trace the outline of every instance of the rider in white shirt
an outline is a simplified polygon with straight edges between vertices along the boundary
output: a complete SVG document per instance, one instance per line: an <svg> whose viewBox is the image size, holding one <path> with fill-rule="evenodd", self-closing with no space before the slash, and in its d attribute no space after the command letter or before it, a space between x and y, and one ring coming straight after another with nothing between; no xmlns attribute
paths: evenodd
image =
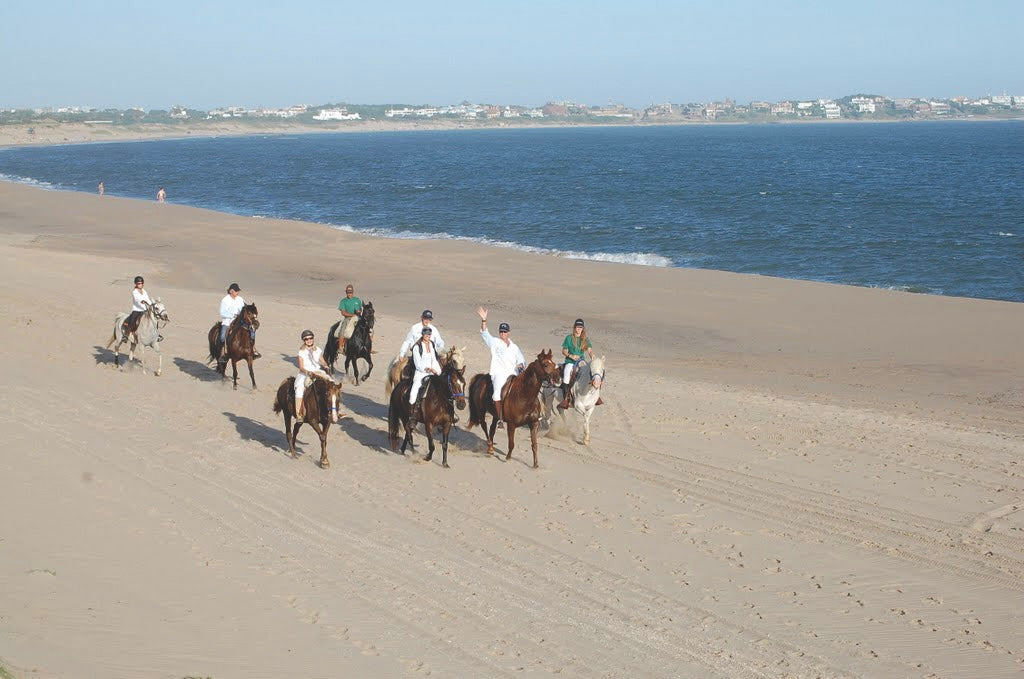
<svg viewBox="0 0 1024 679"><path fill-rule="evenodd" d="M314 376L328 380L329 376L325 370L331 370L323 358L323 350L315 345L315 340L313 332L307 329L302 332L301 337L303 344L298 351L298 360L299 370L294 382L295 403L297 419L301 421L304 417L304 406L303 399L306 386L306 378Z"/></svg>
<svg viewBox="0 0 1024 679"><path fill-rule="evenodd" d="M505 321L499 324L499 335L496 339L487 329L487 309L479 307L477 312L481 319L481 337L491 352L491 361L489 371L491 377L493 390L492 398L495 406L499 423L502 423L502 413L501 390L508 378L519 373L525 366L525 360L519 347L509 339L510 327Z"/></svg>
<svg viewBox="0 0 1024 679"><path fill-rule="evenodd" d="M432 340L434 348L438 353L443 352L445 348L445 343L437 326L433 324L433 315L431 310L427 309L422 312L421 317L421 321L412 325L407 334L396 357L396 362L402 359L413 345L420 341L423 329L428 327L432 329Z"/></svg>
<svg viewBox="0 0 1024 679"><path fill-rule="evenodd" d="M226 350L226 334L229 326L241 311L246 304L244 299L240 294L240 286L236 283L231 283L227 289L227 293L221 301L219 310L221 322L220 337L220 342L222 349L221 353L224 354ZM254 349L254 358L260 358L260 354Z"/></svg>
<svg viewBox="0 0 1024 679"><path fill-rule="evenodd" d="M123 341L127 343L129 334L137 329L139 319L146 310L148 306L152 305L152 301L144 288L144 278L140 275L134 278L134 287L132 291L132 305L131 312L125 320L122 326L123 334Z"/></svg>

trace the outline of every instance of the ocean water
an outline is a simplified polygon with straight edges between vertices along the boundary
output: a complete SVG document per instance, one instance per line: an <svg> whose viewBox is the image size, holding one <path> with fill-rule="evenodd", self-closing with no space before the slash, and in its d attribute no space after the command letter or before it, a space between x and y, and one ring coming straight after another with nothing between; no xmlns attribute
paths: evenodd
<svg viewBox="0 0 1024 679"><path fill-rule="evenodd" d="M947 295L1024 301L1024 121L976 122L471 130L322 134L127 142L0 150L0 178L35 183L55 189L93 192L101 179L109 195L151 198L165 185L169 201L248 216L291 218L388 237L465 239L580 258L617 261L643 266L695 267Z"/></svg>

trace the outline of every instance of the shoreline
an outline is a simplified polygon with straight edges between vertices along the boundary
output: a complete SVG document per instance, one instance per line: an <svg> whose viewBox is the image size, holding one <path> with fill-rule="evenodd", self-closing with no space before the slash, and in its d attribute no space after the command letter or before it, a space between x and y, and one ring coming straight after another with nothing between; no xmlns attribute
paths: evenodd
<svg viewBox="0 0 1024 679"><path fill-rule="evenodd" d="M305 124L282 122L228 122L216 121L187 125L155 124L129 125L101 125L78 123L0 124L0 147L43 146L216 137L240 137L297 134L367 133L425 131L603 128L644 128L704 126L801 125L927 123L1022 122L1024 117L973 117L967 118L797 120L731 121L704 121L690 120L611 122L607 123L558 121L549 123L530 121L484 123L438 120L399 122L373 120L344 123ZM35 129L35 134L29 136L28 129Z"/></svg>
<svg viewBox="0 0 1024 679"><path fill-rule="evenodd" d="M0 183L0 263L6 280L0 300L0 368L8 378L0 422L7 443L0 451L0 611L0 663L15 676L134 678L140 676L502 676L557 673L561 676L1011 676L1020 670L1024 511L1024 457L1023 316L1013 303L929 296L708 271L569 260L470 243L381 239L302 222L245 218L187 206ZM575 416L539 437L540 470L532 470L528 430L519 429L512 459L487 456L479 430L453 429L448 470L426 461L423 434L407 457L387 446L383 369L422 309L431 308L448 344L465 345L469 375L489 365L474 309L487 305L493 322L507 321L526 358L559 346L573 318L583 317L608 370L590 447L582 445ZM376 307L375 369L365 384L343 386L343 419L329 433L330 469L318 468L319 442L307 426L299 432L299 458L287 456L281 417L270 410L277 384L294 373L299 331L309 326L321 337L338 317L337 300L347 282ZM144 375L138 362L116 371L105 343L137 273L167 306L162 376ZM244 373L235 392L206 365L206 336L230 281L260 310L255 392Z"/></svg>

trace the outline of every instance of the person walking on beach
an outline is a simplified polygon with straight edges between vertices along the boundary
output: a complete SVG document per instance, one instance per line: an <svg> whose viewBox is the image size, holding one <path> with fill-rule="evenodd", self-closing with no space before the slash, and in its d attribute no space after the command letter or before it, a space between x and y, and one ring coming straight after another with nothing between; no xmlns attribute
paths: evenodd
<svg viewBox="0 0 1024 679"><path fill-rule="evenodd" d="M583 319L577 318L574 323L572 331L565 338L562 345L562 352L565 359L562 382L563 400L558 406L559 409L569 409L572 405L572 386L575 381L579 366L583 362L584 356L592 360L594 357L593 346L588 337ZM599 397L596 405L603 405L603 401Z"/></svg>
<svg viewBox="0 0 1024 679"><path fill-rule="evenodd" d="M437 326L433 324L433 315L431 310L427 309L422 312L420 322L413 324L410 328L395 359L396 363L402 360L405 356L408 350L420 341L424 329L431 328L431 337L434 349L439 353L444 351L445 347L445 343Z"/></svg>
<svg viewBox="0 0 1024 679"><path fill-rule="evenodd" d="M315 345L315 336L311 330L307 329L301 333L302 346L298 350L298 364L299 370L294 382L296 417L301 422L304 418L304 407L303 400L304 392L307 387L307 379L311 381L314 376L321 379L330 380L327 372L330 368L323 358L323 350Z"/></svg>
<svg viewBox="0 0 1024 679"><path fill-rule="evenodd" d="M129 335L137 330L140 318L145 311L147 306L152 305L152 300L144 288L144 279L140 274L134 277L134 286L132 292L132 306L129 314L122 326L123 335L122 342L128 342Z"/></svg>
<svg viewBox="0 0 1024 679"><path fill-rule="evenodd" d="M338 308L343 318L342 323L338 325L337 336L339 340L339 355L343 354L347 340L352 337L357 322L362 313L363 303L361 299L354 296L354 288L351 283L346 286L345 295L339 302Z"/></svg>
<svg viewBox="0 0 1024 679"><path fill-rule="evenodd" d="M519 347L509 338L511 328L507 322L501 322L498 327L499 335L496 339L487 329L487 322L488 310L481 306L476 310L481 320L481 337L491 353L491 361L489 369L493 391L492 397L496 410L499 426L503 426L502 422L503 414L501 396L502 388L509 377L516 375L525 368L525 360Z"/></svg>
<svg viewBox="0 0 1024 679"><path fill-rule="evenodd" d="M418 422L422 404L423 390L422 386L425 379L430 375L440 375L441 369L432 337L433 329L428 325L422 328L420 341L412 348L412 359L415 366L415 372L413 376L409 394L409 403L413 406L410 412L410 426L415 428Z"/></svg>
<svg viewBox="0 0 1024 679"><path fill-rule="evenodd" d="M166 192L164 187L160 187L157 193L157 201L163 203L166 199Z"/></svg>
<svg viewBox="0 0 1024 679"><path fill-rule="evenodd" d="M103 196L105 191L104 182L100 181L98 185L98 195Z"/></svg>
<svg viewBox="0 0 1024 679"><path fill-rule="evenodd" d="M219 312L221 321L220 338L220 343L221 349L220 354L223 358L226 353L226 334L229 327L245 305L245 301L240 294L240 286L236 283L231 283L227 289L227 293L222 299L220 303ZM256 359L262 356L255 350L255 346L253 346L253 358ZM255 341L253 336L253 345Z"/></svg>

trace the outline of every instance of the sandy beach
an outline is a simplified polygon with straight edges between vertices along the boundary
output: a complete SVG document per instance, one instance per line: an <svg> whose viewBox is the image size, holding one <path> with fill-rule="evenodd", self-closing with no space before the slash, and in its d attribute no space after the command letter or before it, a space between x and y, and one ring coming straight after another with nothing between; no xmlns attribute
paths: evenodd
<svg viewBox="0 0 1024 679"><path fill-rule="evenodd" d="M195 208L0 183L1 364L6 380L0 419L0 669L14 677L513 677L1018 677L1024 669L1024 309L1020 304L922 295L716 272L570 260L465 242L377 239L306 223L239 217ZM385 367L421 310L430 307L448 342L466 346L469 374L486 371L488 355L479 335L476 305L490 307L492 324L505 319L527 357L559 347L574 318L584 317L599 354L607 355L607 381L588 447L573 415L540 438L540 470L531 469L528 430L520 430L512 460L488 456L480 431L455 430L447 468L423 461L425 439L406 457L390 452L386 434ZM342 422L330 432L331 469L318 468L319 441L307 426L300 431L299 459L288 457L282 419L270 410L278 383L292 374L302 328L324 337L348 282L377 312L375 368L367 383L344 386ZM230 281L261 309L255 392L242 376L236 392L206 364L205 334ZM168 305L161 377L136 362L117 371L106 345L116 312L126 310L135 274Z"/></svg>

